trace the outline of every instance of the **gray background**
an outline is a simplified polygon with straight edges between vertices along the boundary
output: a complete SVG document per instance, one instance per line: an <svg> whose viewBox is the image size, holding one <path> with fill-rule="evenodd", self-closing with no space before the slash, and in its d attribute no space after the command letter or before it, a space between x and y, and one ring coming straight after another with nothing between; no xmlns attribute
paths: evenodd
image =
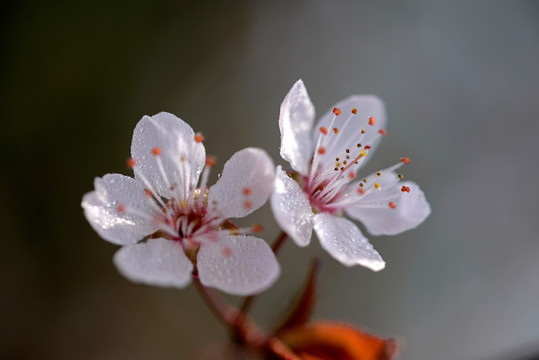
<svg viewBox="0 0 539 360"><path fill-rule="evenodd" d="M84 193L91 190L93 178L108 172L129 173L123 164L129 153L131 133L140 116L165 110L177 114L206 136L206 151L219 157L221 166L235 151L247 146L261 146L279 163L278 111L281 100L298 77L303 79L319 114L325 112L333 103L353 93L375 93L385 100L389 115L388 134L364 174L387 166L403 155L413 159L404 176L420 183L434 212L421 227L395 237L369 237L387 262L387 269L376 274L362 268L347 269L328 257L315 240L307 250L288 243L281 253L283 276L255 305L254 315L266 327L282 312L306 273L309 255L321 254L323 264L316 318L341 320L360 325L380 335L400 337L405 345L403 359L532 359L539 351L539 213L537 140L539 136L539 3L534 1L410 2L261 2L136 2L80 3L57 0L38 4L20 2L2 6L1 141L0 147L2 200L0 206L3 234L0 270L4 277L0 299L0 357L15 359L196 359L209 344L222 342L227 336L198 298L193 286L181 291L130 284L118 274L110 261L116 247L98 238L83 217L79 202ZM267 205L246 223L262 222L266 229L261 235L269 241L278 231Z"/></svg>

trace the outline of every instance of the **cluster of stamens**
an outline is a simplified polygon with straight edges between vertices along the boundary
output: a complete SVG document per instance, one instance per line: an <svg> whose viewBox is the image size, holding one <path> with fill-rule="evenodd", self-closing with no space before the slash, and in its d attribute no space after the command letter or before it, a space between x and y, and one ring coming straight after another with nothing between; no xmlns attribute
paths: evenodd
<svg viewBox="0 0 539 360"><path fill-rule="evenodd" d="M368 155L371 145L378 141L379 137L388 135L385 130L380 129L368 145L362 143L369 127L375 125L376 119L372 116L368 118L365 128L352 124L354 117L358 112L357 108L351 109L351 113L341 126L337 126L337 119L342 113L341 108L333 108L334 115L328 127L319 127L319 134L309 174L304 179L304 190L308 195L314 210L335 212L348 206L371 207L389 206L392 210L396 208L394 200L404 193L410 193L409 187L403 186L399 192L371 202L362 199L374 191L383 189L378 179L383 175L380 171L370 177L362 179L356 186L349 183L356 177L356 172ZM324 158L328 154L336 154L334 150L338 148L342 134L352 132L351 138L358 140L354 147L345 148L332 162ZM404 164L409 164L409 158L401 158L399 162L384 171L395 171ZM384 184L384 188L392 187L403 177L400 173L393 183Z"/></svg>
<svg viewBox="0 0 539 360"><path fill-rule="evenodd" d="M162 156L166 155L159 146L151 148L150 153L156 162L161 178L167 186L168 193L161 197L142 172L136 173L145 185L144 192L148 203L158 215L153 217L141 210L122 203L116 205L116 209L119 214L128 214L150 220L159 225L159 230L149 237L164 237L170 240L177 241L187 250L196 250L200 245L201 241L215 241L221 231L231 234L249 234L261 231L262 227L257 224L247 228L241 228L222 216L217 209L216 203L208 204L208 196L209 190L207 184L210 173L216 162L215 157L210 156L206 157L205 164L200 179L199 186L190 183L193 170L190 163L186 160L186 156L181 156L173 162L177 168L179 176L176 182L171 182L164 168ZM244 207L251 208L251 203L249 199L252 190L246 187L241 192L245 196ZM136 159L129 158L126 163L129 168L134 169L138 166ZM202 134L198 133L193 137L196 143L202 142L204 138ZM223 254L227 257L231 254Z"/></svg>

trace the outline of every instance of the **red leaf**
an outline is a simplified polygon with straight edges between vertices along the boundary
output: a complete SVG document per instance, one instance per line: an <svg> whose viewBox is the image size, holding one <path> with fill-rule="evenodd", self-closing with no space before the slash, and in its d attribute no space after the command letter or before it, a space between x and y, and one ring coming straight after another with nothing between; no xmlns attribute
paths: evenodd
<svg viewBox="0 0 539 360"><path fill-rule="evenodd" d="M350 325L328 322L316 322L302 327L294 328L279 334L279 339L289 348L303 360L390 360L396 353L397 348L396 341L391 339L382 339L362 331Z"/></svg>

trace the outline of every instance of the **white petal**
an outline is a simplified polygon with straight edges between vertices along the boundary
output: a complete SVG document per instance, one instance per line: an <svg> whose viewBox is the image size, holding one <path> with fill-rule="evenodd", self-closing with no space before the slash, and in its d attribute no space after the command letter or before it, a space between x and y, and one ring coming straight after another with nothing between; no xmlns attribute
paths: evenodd
<svg viewBox="0 0 539 360"><path fill-rule="evenodd" d="M101 178L96 178L94 182L95 191L85 194L82 201L85 216L96 232L106 240L120 245L133 243L156 231L158 227L154 219L157 213L150 205L144 191L142 184L133 178L118 174L108 174ZM119 211L118 206L123 207L126 211Z"/></svg>
<svg viewBox="0 0 539 360"><path fill-rule="evenodd" d="M138 123L134 131L131 147L131 154L136 163L134 170L136 179L143 175L160 195L168 198L172 197L169 186L176 185L186 193L190 187L194 189L205 162L205 150L203 145L194 140L195 135L191 127L181 119L169 113L162 112L151 117L145 115ZM156 156L152 154L152 149L158 147L161 151L160 157L163 171L159 167Z"/></svg>
<svg viewBox="0 0 539 360"><path fill-rule="evenodd" d="M315 113L314 107L308 95L302 80L298 80L293 86L283 101L280 108L279 126L281 134L281 141L280 154L283 159L289 162L292 168L302 174L308 174L309 164L313 155L313 149L314 145L311 139L311 134Z"/></svg>
<svg viewBox="0 0 539 360"><path fill-rule="evenodd" d="M273 192L270 199L271 205L275 219L280 226L294 241L299 246L303 247L309 244L311 238L313 226L313 215L311 206L307 196L300 187L297 182L292 179L282 170L281 165L276 168L276 174Z"/></svg>
<svg viewBox="0 0 539 360"><path fill-rule="evenodd" d="M256 148L246 148L236 153L229 159L225 165L221 176L215 185L211 187L208 195L209 205L211 209L216 211L219 216L228 218L233 217L243 217L257 209L266 202L272 190L273 182L275 174L273 162L264 150Z"/></svg>
<svg viewBox="0 0 539 360"><path fill-rule="evenodd" d="M120 273L132 282L158 286L182 288L188 285L191 279L191 274L193 267L191 262L184 253L180 244L172 241L161 238L149 239L146 243L124 246L114 255L114 262Z"/></svg>
<svg viewBox="0 0 539 360"><path fill-rule="evenodd" d="M197 265L200 281L206 286L213 287L234 295L248 295L260 293L270 287L278 278L280 271L279 265L271 249L266 242L256 237L243 235L222 235L214 242L203 243L197 255Z"/></svg>
<svg viewBox="0 0 539 360"><path fill-rule="evenodd" d="M333 107L320 118L315 128L326 127L329 132L326 136L339 136L337 142L337 146L329 148L327 153L322 158L322 163L325 167L329 166L334 167L334 161L336 157L342 157L344 151L348 148L353 151L359 142L363 146L368 145L372 147L367 151L367 155L359 165L357 169L363 166L372 156L379 142L376 138L380 139L379 130L386 128L386 115L385 106L381 99L373 95L353 95L336 103ZM335 120L332 127L339 129L339 134L335 135L330 128L331 122L334 117L333 108L340 108L341 113ZM374 125L369 125L369 117L376 119ZM314 130L314 140L318 139L320 133ZM357 108L357 115L351 112L353 108ZM346 124L348 117L352 117L346 127L342 127ZM365 133L361 134L361 129L365 129Z"/></svg>
<svg viewBox="0 0 539 360"><path fill-rule="evenodd" d="M360 265L375 271L381 270L385 267L385 263L378 253L360 231L355 224L345 218L339 217L324 213L320 213L315 216L314 221L314 228L322 246L330 255L346 266Z"/></svg>
<svg viewBox="0 0 539 360"><path fill-rule="evenodd" d="M372 202L382 198L386 195L386 199L377 208L367 208L355 207L347 209L347 213L352 217L361 221L369 232L374 235L394 235L415 228L424 221L431 211L430 206L418 185L412 182L399 182L394 187L376 192L372 198L365 197L365 202ZM398 194L397 198L392 200L396 206L395 210L389 207L387 197L393 194ZM410 188L410 193L400 191L402 186L406 186Z"/></svg>

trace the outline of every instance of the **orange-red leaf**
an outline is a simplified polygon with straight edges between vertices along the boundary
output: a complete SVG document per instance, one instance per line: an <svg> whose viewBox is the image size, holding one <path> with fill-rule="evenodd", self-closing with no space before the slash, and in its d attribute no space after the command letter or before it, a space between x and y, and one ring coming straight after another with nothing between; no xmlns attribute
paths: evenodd
<svg viewBox="0 0 539 360"><path fill-rule="evenodd" d="M281 341L284 343L303 360L375 360L390 360L396 352L396 344L395 340L389 339L382 339L362 331L350 325L346 324L327 322L316 322L304 326L293 328L278 335Z"/></svg>

